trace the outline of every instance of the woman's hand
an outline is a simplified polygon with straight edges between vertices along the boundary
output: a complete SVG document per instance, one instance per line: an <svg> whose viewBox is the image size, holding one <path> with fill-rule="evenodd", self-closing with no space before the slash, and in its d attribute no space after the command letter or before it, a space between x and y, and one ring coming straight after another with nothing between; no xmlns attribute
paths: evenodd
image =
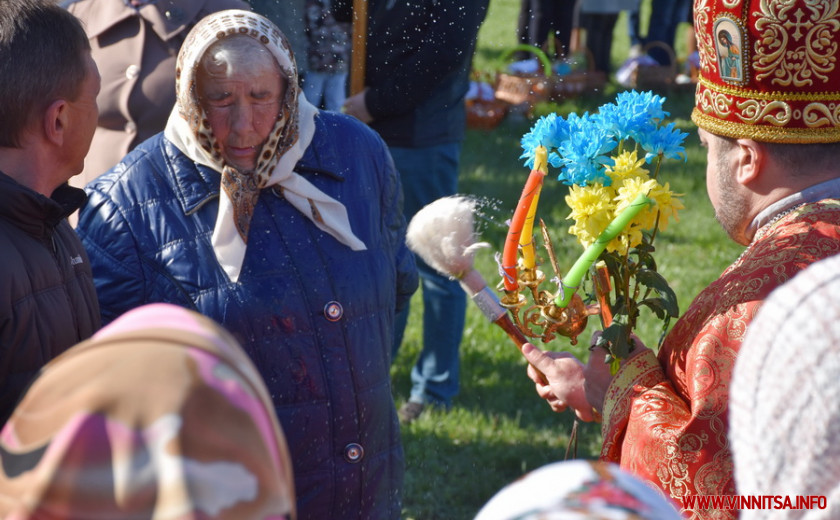
<svg viewBox="0 0 840 520"><path fill-rule="evenodd" d="M342 112L357 118L366 124L372 122L373 118L369 112L365 102L365 95L368 89L364 89L363 91L347 98L342 107Z"/></svg>

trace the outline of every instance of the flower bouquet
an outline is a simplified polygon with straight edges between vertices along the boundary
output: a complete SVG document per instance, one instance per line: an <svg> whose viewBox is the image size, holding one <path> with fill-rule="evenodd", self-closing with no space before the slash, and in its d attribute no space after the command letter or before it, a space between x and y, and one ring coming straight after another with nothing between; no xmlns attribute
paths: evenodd
<svg viewBox="0 0 840 520"><path fill-rule="evenodd" d="M680 315L675 294L657 268L653 255L655 238L684 207L679 197L660 178L663 161L685 157L683 142L687 134L663 122L669 114L663 110L664 98L648 92L629 91L618 94L615 102L600 107L597 113L571 114L565 118L553 114L540 118L521 141L525 162L531 172L513 217L501 261L505 296L500 300L514 315L516 323L527 336L550 340L557 331L573 340L584 329L587 315L600 313L604 331L599 341L609 352L607 361L615 372L633 348L633 333L642 308L649 308L663 323L663 335L672 318ZM559 169L558 180L570 186L565 200L571 211L569 231L584 248L584 252L565 276L555 279L558 289L555 293L540 288L545 277L536 265L532 233L541 186L549 165ZM560 275L550 238L543 224L543 239L556 275ZM576 290L582 287L586 300L581 299ZM531 295L533 302L529 303L523 293Z"/></svg>

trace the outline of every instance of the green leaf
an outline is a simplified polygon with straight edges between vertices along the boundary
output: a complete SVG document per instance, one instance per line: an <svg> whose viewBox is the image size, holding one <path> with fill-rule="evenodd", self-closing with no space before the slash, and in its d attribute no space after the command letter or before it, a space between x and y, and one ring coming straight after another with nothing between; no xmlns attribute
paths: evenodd
<svg viewBox="0 0 840 520"><path fill-rule="evenodd" d="M615 320L611 325L604 330L596 345L606 348L612 356L621 359L626 358L629 354L631 349L630 338L630 330L627 324Z"/></svg>
<svg viewBox="0 0 840 520"><path fill-rule="evenodd" d="M660 320L666 319L669 315L666 309L667 302L662 298L648 298L642 301L638 304L646 306L652 310Z"/></svg>
<svg viewBox="0 0 840 520"><path fill-rule="evenodd" d="M658 341L657 345L660 349L662 345L669 329L670 321L670 315L663 320L663 324L660 335Z"/></svg>
<svg viewBox="0 0 840 520"><path fill-rule="evenodd" d="M622 276L623 272L623 263L616 253L612 252L607 254L602 254L601 258L605 263L610 274L612 276L614 285L620 286L623 278Z"/></svg>
<svg viewBox="0 0 840 520"><path fill-rule="evenodd" d="M646 269L642 269L637 273L636 278L638 283L653 290L658 294L659 298L647 299L640 303L649 307L659 314L657 307L663 309L669 317L679 317L679 308L676 295L662 275L655 271Z"/></svg>
<svg viewBox="0 0 840 520"><path fill-rule="evenodd" d="M648 253L652 253L655 251L655 247L647 241L643 241L632 249L631 253L635 254Z"/></svg>
<svg viewBox="0 0 840 520"><path fill-rule="evenodd" d="M614 357L610 364L610 372L611 376L615 376L617 373L620 367L620 359Z"/></svg>
<svg viewBox="0 0 840 520"><path fill-rule="evenodd" d="M651 270L656 271L656 263L653 256L650 252L641 251L638 253L639 263L644 268Z"/></svg>

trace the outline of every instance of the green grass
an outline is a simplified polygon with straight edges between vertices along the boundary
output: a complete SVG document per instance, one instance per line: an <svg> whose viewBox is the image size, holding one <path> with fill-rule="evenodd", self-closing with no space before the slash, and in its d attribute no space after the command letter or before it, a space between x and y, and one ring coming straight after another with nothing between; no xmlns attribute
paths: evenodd
<svg viewBox="0 0 840 520"><path fill-rule="evenodd" d="M470 519L496 491L525 472L565 457L572 420L570 413L555 414L536 394L526 374L526 363L502 330L488 323L475 306L470 304L461 352L461 388L450 412L429 411L414 423L402 429L407 461L403 518L420 520ZM657 237L657 258L659 269L677 293L682 311L702 288L714 279L741 252L739 247L727 239L715 221L705 190L705 155L689 117L694 95L687 91L666 93L666 108L682 130L690 133L686 143L687 162L668 162L662 178L670 182L673 190L684 195L685 208L678 221ZM509 118L493 131L469 130L464 146L459 191L488 201L479 220L482 238L493 246L477 255L476 266L492 286L500 282L493 254L502 247L506 231L504 221L511 217L528 172L519 161L519 138L530 128L531 120ZM487 20L481 30L474 67L493 71L505 50L515 44L515 27L519 0L492 0ZM554 241L562 269L569 268L581 249L567 233L565 187L548 175L540 201L539 216L545 220ZM392 367L395 397L398 406L407 399L410 388L409 372L421 346L422 301L417 293L412 302L412 313L401 350ZM536 114L592 111L613 99L618 87L610 83L601 93L564 102L537 106ZM597 458L601 440L599 425L586 423L579 431L578 458ZM574 348L565 338L556 339L548 348L575 352L583 358L590 333L598 326L594 318ZM638 333L648 345L655 345L659 334L659 323L647 318ZM614 61L620 64L627 47L622 16L617 27Z"/></svg>

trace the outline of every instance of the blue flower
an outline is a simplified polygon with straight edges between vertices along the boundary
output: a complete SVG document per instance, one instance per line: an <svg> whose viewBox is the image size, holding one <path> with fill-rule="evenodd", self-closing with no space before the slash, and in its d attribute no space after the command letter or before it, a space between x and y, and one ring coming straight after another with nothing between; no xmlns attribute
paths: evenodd
<svg viewBox="0 0 840 520"><path fill-rule="evenodd" d="M638 92L634 90L618 93L616 102L603 105L596 114L584 113L581 117L572 112L566 119L555 114L541 117L521 140L523 152L520 158L525 160L526 167L533 168L535 151L540 145L548 149L548 163L562 170L557 178L566 184L586 185L593 182L600 182L609 185L610 179L606 174L605 167L614 165L614 160L607 155L615 149L620 141L631 139L644 148L648 163L656 156L671 158L685 157L683 141L687 134L675 130L673 122L664 128L659 126L670 113L663 110L664 98L651 92Z"/></svg>
<svg viewBox="0 0 840 520"><path fill-rule="evenodd" d="M569 134L568 139L560 144L557 150L564 168L557 178L567 184L585 185L592 182L598 182L609 183L609 178L606 174L605 165L613 166L614 162L607 154L616 148L617 142L614 136L604 124L602 118L597 115L590 115L586 113L580 117L573 113L568 116L568 124Z"/></svg>
<svg viewBox="0 0 840 520"><path fill-rule="evenodd" d="M616 98L616 104L620 111L628 114L632 114L632 118L640 118L658 124L670 115L662 109L666 99L649 91L639 92L633 90L619 93Z"/></svg>
<svg viewBox="0 0 840 520"><path fill-rule="evenodd" d="M521 144L524 151L520 158L526 159L525 164L528 168L533 168L535 151L538 146L544 146L550 151L549 158L549 162L556 167L560 165L558 156L552 151L559 147L560 143L568 139L569 130L567 121L553 113L546 116L542 117L535 123L530 132L524 135L521 140Z"/></svg>
<svg viewBox="0 0 840 520"><path fill-rule="evenodd" d="M599 108L599 113L604 118L604 122L619 140L624 140L630 138L638 140L640 136L655 130L659 124L668 114L661 109L665 99L650 92L625 91L617 95L615 104L605 104Z"/></svg>
<svg viewBox="0 0 840 520"><path fill-rule="evenodd" d="M675 128L675 123L671 123L664 127L661 127L640 137L638 142L647 153L645 157L646 162L650 163L655 157L661 155L667 158L671 158L676 159L681 158L687 160L683 143L688 134L680 131Z"/></svg>

